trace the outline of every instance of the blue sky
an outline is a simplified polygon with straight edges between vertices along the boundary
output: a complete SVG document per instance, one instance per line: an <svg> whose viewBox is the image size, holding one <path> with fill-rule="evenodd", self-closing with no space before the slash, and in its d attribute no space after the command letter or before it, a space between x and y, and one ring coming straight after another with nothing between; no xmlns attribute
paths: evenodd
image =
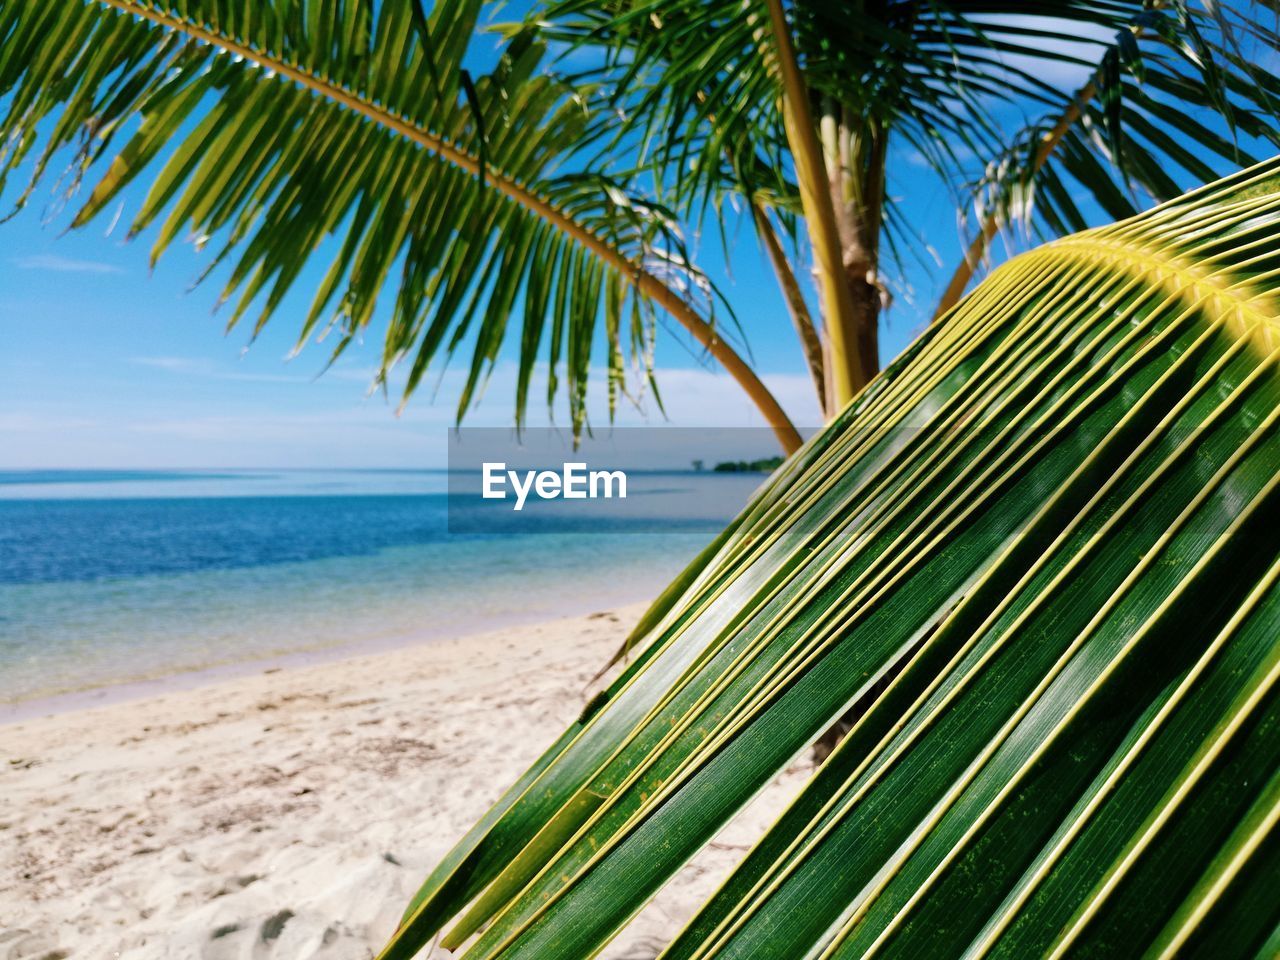
<svg viewBox="0 0 1280 960"><path fill-rule="evenodd" d="M30 205L0 231L0 468L153 467L408 467L441 465L462 372L460 363L417 392L403 416L395 416L396 399L367 394L379 348L377 332L321 377L327 350L314 345L288 360L299 318L328 261L317 257L263 335L251 346L244 331L223 332L223 321L210 311L217 293L214 284L187 291L204 258L188 246L175 244L152 274L148 264L149 235L127 244L101 220L76 233L65 233L70 211L50 210L51 184L42 185ZM730 218L733 272L727 270L714 232L699 244L699 263L720 283L734 305L761 374L798 424L814 425L819 419L802 359L772 275L749 227ZM913 265L905 275L912 292L896 301L885 318L882 355L889 360L923 327L960 251L954 211L947 190L910 154L893 157L890 186L942 266ZM681 426L758 425L761 421L730 379L701 363L675 331L663 331L657 357L668 422ZM509 425L513 408L509 356L502 358L471 424ZM651 409L622 411L619 423L663 422ZM124 199L124 224L144 190L135 187ZM598 426L608 419L602 396L591 407ZM533 409L533 424L546 423L543 410ZM1079 85L1077 76L1063 76L1064 88ZM18 178L2 200L12 202Z"/></svg>
<svg viewBox="0 0 1280 960"><path fill-rule="evenodd" d="M376 336L351 348L344 359L321 376L328 352L314 343L289 360L299 319L327 265L322 257L309 267L262 336L251 344L245 330L224 331L224 320L211 311L218 292L214 283L189 290L204 258L188 245L175 244L151 273L148 233L126 244L121 226L109 235L104 221L67 233L70 211L50 211L50 187L42 185L32 203L0 230L0 467L431 466L440 464L465 366L460 362L415 394L403 415L395 417L396 399L367 394L380 348ZM698 261L724 286L764 379L799 425L820 423L802 358L768 263L746 223L733 225L732 272L726 271L718 236L706 236ZM731 379L703 363L680 330L661 330L657 357L667 421L653 409L620 411L620 424L669 422L681 426L759 425L759 417ZM894 174L899 190L914 191L921 208L940 211L924 222L949 269L959 255L953 214L943 187L909 164ZM935 295L934 278L919 269L911 279L920 287L917 303L898 302L885 318L884 354L891 358L922 328ZM469 424L506 425L513 413L510 360L502 360ZM595 424L608 422L602 395L591 405ZM125 198L126 209L139 202L143 190L134 189ZM545 423L545 411L531 404L532 423Z"/></svg>
<svg viewBox="0 0 1280 960"><path fill-rule="evenodd" d="M328 355L324 345L311 345L289 360L300 314L324 271L323 262L307 269L292 295L256 343L242 330L224 333L224 321L211 310L217 291L213 285L187 290L203 259L187 247L175 245L151 274L146 235L126 244L98 224L66 234L64 215L44 224L42 203L33 204L0 230L0 467L433 466L440 463L465 367L459 363L417 391L403 415L396 417L396 400L368 393L380 347L376 337L352 347L338 365L321 374ZM766 380L798 422L818 422L809 381L767 265L746 232L735 250L735 274L725 282ZM675 330L659 343L660 382L670 422L683 426L754 425L760 422L732 380L701 364ZM469 424L507 425L513 412L510 361L503 359ZM661 422L660 414L622 410L620 423ZM890 350L900 349L908 332L897 317L891 327ZM606 422L606 406L599 397L592 407L595 422ZM534 424L546 422L543 409L530 407Z"/></svg>

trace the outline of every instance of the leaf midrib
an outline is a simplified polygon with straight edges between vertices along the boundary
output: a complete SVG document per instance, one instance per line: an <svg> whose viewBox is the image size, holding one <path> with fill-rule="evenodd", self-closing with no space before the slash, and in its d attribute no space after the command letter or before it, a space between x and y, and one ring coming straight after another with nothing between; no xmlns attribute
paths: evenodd
<svg viewBox="0 0 1280 960"><path fill-rule="evenodd" d="M478 158L448 139L372 102L346 87L321 78L310 72L268 53L183 18L142 6L134 0L97 0L102 4L126 14L140 17L168 29L209 44L228 54L239 56L321 95L403 136L472 174L480 176L481 168ZM634 262L541 196L487 163L484 169L485 181L514 201L545 218L624 273L634 273L640 268Z"/></svg>

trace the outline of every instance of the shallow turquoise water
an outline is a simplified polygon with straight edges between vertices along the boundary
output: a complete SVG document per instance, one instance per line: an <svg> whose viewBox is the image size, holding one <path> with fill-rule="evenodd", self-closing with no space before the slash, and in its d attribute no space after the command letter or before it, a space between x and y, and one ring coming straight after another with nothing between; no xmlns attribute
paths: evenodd
<svg viewBox="0 0 1280 960"><path fill-rule="evenodd" d="M0 702L13 702L305 651L369 648L582 612L652 597L711 536L707 527L672 521L671 532L457 536L447 532L443 474L404 472L377 473L250 471L245 473L7 474L0 486Z"/></svg>

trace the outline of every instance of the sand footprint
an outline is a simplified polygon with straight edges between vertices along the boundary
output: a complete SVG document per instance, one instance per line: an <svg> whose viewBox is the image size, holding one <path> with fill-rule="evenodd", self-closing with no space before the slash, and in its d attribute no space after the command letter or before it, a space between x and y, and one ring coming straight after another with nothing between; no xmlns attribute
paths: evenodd
<svg viewBox="0 0 1280 960"><path fill-rule="evenodd" d="M219 924L210 931L206 944L200 952L201 960L255 960L277 956L277 943L288 923L296 915L290 910L284 909L261 920L251 919L235 920Z"/></svg>
<svg viewBox="0 0 1280 960"><path fill-rule="evenodd" d="M276 942L280 937L288 924L295 916L293 911L287 908L281 910L265 919L261 924L258 933L258 942L253 954L254 958L266 958L274 956Z"/></svg>
<svg viewBox="0 0 1280 960"><path fill-rule="evenodd" d="M361 939L340 922L325 923L317 917L297 914L287 907L261 919L255 918L226 923L212 930L204 949L200 951L201 960L272 960L287 957L291 960L335 960L372 955Z"/></svg>

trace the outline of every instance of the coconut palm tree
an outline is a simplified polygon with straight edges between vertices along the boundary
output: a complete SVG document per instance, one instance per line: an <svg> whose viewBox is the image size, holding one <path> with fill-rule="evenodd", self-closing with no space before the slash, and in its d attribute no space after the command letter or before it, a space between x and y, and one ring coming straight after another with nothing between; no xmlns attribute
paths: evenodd
<svg viewBox="0 0 1280 960"><path fill-rule="evenodd" d="M581 430L594 343L602 328L611 401L650 377L658 317L676 321L737 378L790 450L799 435L729 339L734 327L683 239L714 211L741 204L771 258L831 422L782 466L743 513L662 596L636 629L638 656L429 876L382 956L408 959L438 934L473 960L578 960L595 954L685 860L837 717L853 728L787 811L663 953L668 960L817 957L1274 957L1280 937L1272 879L1280 866L1280 564L1274 532L1280 519L1280 161L1272 161L1110 226L1074 233L1007 263L960 301L997 231L1018 220L1053 234L1166 197L1274 139L1274 2L886 0L836 4L750 0L593 3L552 0L506 31L496 63L481 72L470 57L482 4L382 0L0 0L4 172L29 178L20 205L58 158L69 158L64 194L94 178L73 224L110 212L128 184L151 182L129 232L155 231L154 258L184 235L212 248L207 273L222 270L232 318L262 329L313 258L330 258L297 342L330 332L335 356L372 325L380 296L392 295L381 374L404 362L407 397L435 359L471 351L460 414L470 406L506 340L518 341L517 423L523 420L539 356ZM913 238L888 184L904 149L951 179L975 233L933 326L879 377L875 333L894 254ZM1048 79L1059 62L1084 69L1083 85L1066 91ZM809 312L799 266L812 257L820 311Z"/></svg>
<svg viewBox="0 0 1280 960"><path fill-rule="evenodd" d="M477 56L482 0L449 0L427 9L419 0L5 0L0 7L0 94L4 98L2 174L29 177L19 205L59 158L68 160L63 196L93 178L72 223L119 215L118 198L136 180L151 184L127 231L154 233L153 260L181 237L212 249L203 275L220 274L230 322L263 328L312 260L330 265L299 325L298 346L328 333L335 357L373 325L379 298L391 297L379 382L402 363L406 399L435 360L469 351L459 417L473 404L506 341L518 356L515 421L524 422L536 365L545 364L549 405L564 391L574 432L587 426L586 387L594 356L604 356L610 408L652 382L652 349L659 320L676 322L740 383L788 451L799 445L798 431L740 351L742 331L684 240L729 203L747 211L776 272L826 415L833 416L878 370L877 321L892 284L891 262L919 245L889 187L891 171L911 155L956 185L958 209L981 215L976 239L947 300L962 291L1000 225L1022 220L1052 231L1083 225L1096 208L1115 217L1249 160L1250 146L1279 136L1269 123L1280 87L1263 65L1278 47L1272 0L1225 5L1207 0L1054 0L1015 4L985 0L888 0L783 4L781 0L549 0L506 31L497 57ZM802 280L810 257L820 294L811 312ZM1048 79L1063 64L1079 70L1081 89Z"/></svg>
<svg viewBox="0 0 1280 960"><path fill-rule="evenodd" d="M852 710L853 730L664 952L660 960L793 960L797 958L1182 958L1270 960L1280 937L1280 538L1280 158L1130 219L1056 240L1001 266L781 468L712 547L641 621L642 653L514 785L429 876L381 959L406 960L438 934L467 960L582 960L595 955L653 894L835 718Z"/></svg>
<svg viewBox="0 0 1280 960"><path fill-rule="evenodd" d="M1052 234L1085 228L1091 203L1107 218L1130 216L1148 199L1171 199L1189 185L1213 179L1215 170L1251 161L1240 140L1278 142L1273 118L1276 77L1252 63L1274 61L1276 12L1272 4L1104 3L1083 2L1009 3L864 0L843 3L700 2L553 0L539 14L543 34L577 47L599 48L607 65L579 75L601 83L627 119L609 150L643 130L646 160L686 217L714 200L732 199L749 211L776 271L828 417L842 406L879 370L878 317L894 286L891 261L918 248L918 226L905 219L890 188L890 171L913 160L897 189L910 190L923 165L947 182L976 180L956 193L958 209L980 214L976 236L935 311L938 316L958 301L1002 223L1035 221ZM777 215L790 237L807 239L820 289L821 320L816 325L799 293L794 256L787 258L770 219ZM1055 86L1067 66L1081 86Z"/></svg>

